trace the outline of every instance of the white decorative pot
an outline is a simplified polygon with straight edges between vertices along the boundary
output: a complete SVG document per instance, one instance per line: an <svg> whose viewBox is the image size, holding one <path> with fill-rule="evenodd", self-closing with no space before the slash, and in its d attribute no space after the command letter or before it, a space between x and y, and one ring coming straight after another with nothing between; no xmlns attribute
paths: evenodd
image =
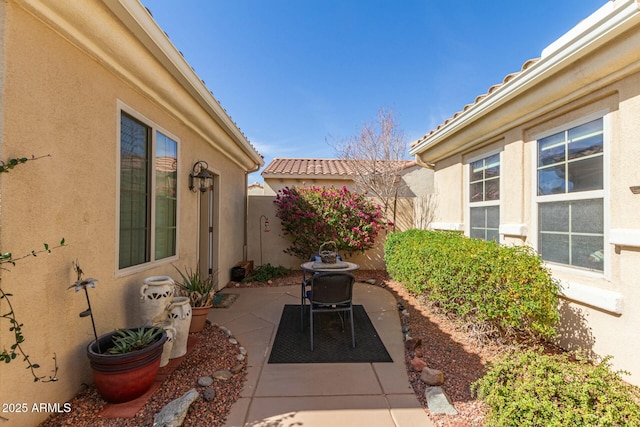
<svg viewBox="0 0 640 427"><path fill-rule="evenodd" d="M192 316L189 297L172 297L168 312L168 319L172 322L175 329L175 335L173 345L170 356L171 359L183 356L186 352L187 348L187 343Z"/></svg>
<svg viewBox="0 0 640 427"><path fill-rule="evenodd" d="M140 315L142 323L149 326L159 324L167 319L167 309L173 297L175 288L175 282L170 276L153 276L144 279L144 282L140 289Z"/></svg>
<svg viewBox="0 0 640 427"><path fill-rule="evenodd" d="M171 354L173 346L175 340L176 332L172 322L169 319L156 326L162 327L166 331L167 335L167 341L165 341L161 358L160 367L164 367L168 364Z"/></svg>

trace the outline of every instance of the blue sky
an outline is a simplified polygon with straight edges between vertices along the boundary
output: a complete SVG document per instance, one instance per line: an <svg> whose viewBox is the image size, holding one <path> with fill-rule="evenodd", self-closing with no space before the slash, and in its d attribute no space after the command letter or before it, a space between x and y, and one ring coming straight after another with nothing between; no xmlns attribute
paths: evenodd
<svg viewBox="0 0 640 427"><path fill-rule="evenodd" d="M332 144L353 136L365 124L374 120L378 109L392 109L409 143L421 137L512 72L519 71L526 60L540 56L542 50L609 0L440 0L141 0L163 30L268 163L275 157L336 158ZM263 181L257 172L249 176L249 182Z"/></svg>

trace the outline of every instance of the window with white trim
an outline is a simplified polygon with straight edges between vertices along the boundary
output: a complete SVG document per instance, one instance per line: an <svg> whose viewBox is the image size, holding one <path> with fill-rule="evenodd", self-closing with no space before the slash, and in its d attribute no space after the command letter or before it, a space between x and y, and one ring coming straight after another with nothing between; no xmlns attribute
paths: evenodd
<svg viewBox="0 0 640 427"><path fill-rule="evenodd" d="M538 251L543 259L549 262L599 271L604 271L604 142L603 117L537 140L537 196L536 200L538 207Z"/></svg>
<svg viewBox="0 0 640 427"><path fill-rule="evenodd" d="M499 202L500 198L500 153L471 162L469 169L469 191L470 223L470 237L479 239L499 241L499 234L500 212Z"/></svg>
<svg viewBox="0 0 640 427"><path fill-rule="evenodd" d="M177 142L153 127L124 112L121 112L120 135L119 226L119 240L118 267L122 269L174 256L176 255L177 211Z"/></svg>

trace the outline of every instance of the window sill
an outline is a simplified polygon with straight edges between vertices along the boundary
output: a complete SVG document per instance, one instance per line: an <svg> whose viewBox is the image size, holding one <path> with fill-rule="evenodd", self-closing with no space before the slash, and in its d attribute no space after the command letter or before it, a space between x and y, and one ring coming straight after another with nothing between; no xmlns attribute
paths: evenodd
<svg viewBox="0 0 640 427"><path fill-rule="evenodd" d="M609 243L615 245L619 246L634 247L640 247L640 229L610 229L609 232Z"/></svg>
<svg viewBox="0 0 640 427"><path fill-rule="evenodd" d="M623 297L620 293L608 290L597 288L593 286L562 280L560 280L560 288L561 295L568 299L576 302L594 307L601 310L619 315L622 314Z"/></svg>
<svg viewBox="0 0 640 427"><path fill-rule="evenodd" d="M526 237L527 235L527 226L524 224L501 224L499 227L499 235L511 236Z"/></svg>
<svg viewBox="0 0 640 427"><path fill-rule="evenodd" d="M149 270L156 267L174 262L179 260L179 258L176 254L175 256L170 257L152 261L122 269L117 269L115 273L115 277L118 278L124 277L132 275Z"/></svg>
<svg viewBox="0 0 640 427"><path fill-rule="evenodd" d="M430 228L433 230L457 231L459 231L463 232L464 230L464 224L460 223L451 223L437 222L435 223L431 223Z"/></svg>

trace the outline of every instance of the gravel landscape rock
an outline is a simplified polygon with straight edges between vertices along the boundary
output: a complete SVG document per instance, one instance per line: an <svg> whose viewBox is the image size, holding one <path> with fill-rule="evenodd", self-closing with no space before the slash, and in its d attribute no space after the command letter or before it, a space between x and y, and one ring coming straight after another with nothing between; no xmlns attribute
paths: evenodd
<svg viewBox="0 0 640 427"><path fill-rule="evenodd" d="M483 374L484 366L499 353L499 349L480 346L455 327L453 323L431 312L420 298L410 294L400 284L390 279L385 271L373 270L355 271L357 281L365 281L372 286L380 286L391 292L399 303L399 315L407 333L412 340L405 348L405 359L409 381L418 400L438 427L483 427L483 406L471 394L470 385ZM73 426L133 426L152 425L154 415L170 402L186 393L197 383L198 378L214 375L216 371L223 370L232 374L228 380L216 379L210 387L198 390L203 393L206 389L208 399L201 397L192 404L185 418L183 426L223 426L232 406L238 399L246 378L246 364L250 354L244 354L228 329L207 324L202 333L202 338L193 351L133 419L112 419L99 417L99 412L106 403L92 386L88 386L70 401L72 410L69 414L56 414L43 423L42 427ZM429 387L421 378L422 370L414 370L411 363L415 357L422 359L430 369L442 371L444 380L441 388L458 415L437 414L429 413L426 391ZM227 288L298 285L302 277L301 272L297 271L283 277L273 279L270 283L230 283Z"/></svg>
<svg viewBox="0 0 640 427"><path fill-rule="evenodd" d="M227 332L218 327L208 323L202 332L200 340L193 350L173 373L153 395L134 418L102 418L99 414L106 403L93 386L88 386L70 401L72 412L55 414L41 424L42 427L79 426L104 427L126 427L153 426L154 415L159 412L170 402L184 395L196 385L199 378L211 376L217 371L234 369L237 373L225 380L215 379L209 388L214 391L208 391L206 395L208 401L203 395L191 404L182 426L223 426L232 406L238 399L246 378L246 364L242 364L242 369L237 368L238 345L230 344ZM201 393L207 389L197 388Z"/></svg>

